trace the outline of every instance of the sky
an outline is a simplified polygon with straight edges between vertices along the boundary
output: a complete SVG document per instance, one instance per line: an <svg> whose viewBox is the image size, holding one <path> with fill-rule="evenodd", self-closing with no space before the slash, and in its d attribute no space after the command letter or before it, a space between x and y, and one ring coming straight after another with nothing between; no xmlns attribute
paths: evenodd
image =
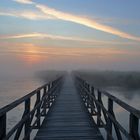
<svg viewBox="0 0 140 140"><path fill-rule="evenodd" d="M88 0L84 1L80 0L8 0L0 0L0 70L1 74L16 73L14 74L32 71L49 69L68 70L86 69L113 70L120 70L124 71L127 70L140 71L140 7L140 0L134 0Z"/></svg>

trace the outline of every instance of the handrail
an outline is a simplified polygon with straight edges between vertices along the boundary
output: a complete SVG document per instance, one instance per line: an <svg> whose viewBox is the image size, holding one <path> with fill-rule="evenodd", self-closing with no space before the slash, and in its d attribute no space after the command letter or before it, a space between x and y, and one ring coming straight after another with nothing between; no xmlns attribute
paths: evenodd
<svg viewBox="0 0 140 140"><path fill-rule="evenodd" d="M7 105L0 109L0 116L4 114L3 113L7 112L14 108L25 101L27 99L33 96L39 91L45 87L46 87L50 84L52 84L50 83L56 80L55 78L54 80L50 81L47 83L39 87L26 95L18 99ZM60 78L59 76L58 80Z"/></svg>
<svg viewBox="0 0 140 140"><path fill-rule="evenodd" d="M122 136L121 132L123 133L125 137L126 137L130 140L138 140L140 139L138 130L139 128L140 110L138 110L122 101L114 96L107 92L94 87L93 85L88 83L87 81L76 75L75 78L76 85L79 93L80 93L83 100L88 110L90 109L89 114L90 112L91 116L97 116L97 125L100 127L104 127L107 132L107 140L111 140L113 139L112 132L113 128L112 130L113 125L116 133L116 135L118 140L122 140ZM123 128L121 124L117 121L113 108L113 104L114 102L116 103L124 109L128 111L130 113L129 128L129 132L127 132L125 128ZM103 103L102 99L102 95L106 96L108 99L108 107L106 108ZM97 96L95 96L95 92L97 92ZM104 120L103 122L102 118L103 116Z"/></svg>
<svg viewBox="0 0 140 140"><path fill-rule="evenodd" d="M106 95L107 96L111 99L122 107L129 112L130 112L139 118L140 118L140 110L137 109L133 107L119 99L105 91L101 90L98 90L102 92L102 94Z"/></svg>
<svg viewBox="0 0 140 140"><path fill-rule="evenodd" d="M24 127L24 134L23 139L29 140L30 138L30 134L32 130L33 129L37 129L40 127L41 123L41 117L45 116L47 113L47 109L49 110L53 103L55 99L58 94L62 84L63 76L61 76L56 79L47 83L28 94L7 105L0 109L0 140L8 140L15 132L14 139L16 140L20 138L21 132L23 129ZM6 127L7 117L7 113L22 103L25 103L25 107L21 120L8 132L7 133ZM36 94L36 98L34 106L32 110L31 109L31 97L35 96ZM43 91L43 92L40 91L44 90ZM37 119L34 119L35 118Z"/></svg>

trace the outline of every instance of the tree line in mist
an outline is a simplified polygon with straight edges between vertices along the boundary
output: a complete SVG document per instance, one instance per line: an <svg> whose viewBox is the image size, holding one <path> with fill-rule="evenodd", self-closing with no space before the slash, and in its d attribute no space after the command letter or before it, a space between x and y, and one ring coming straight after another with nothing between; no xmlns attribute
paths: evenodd
<svg viewBox="0 0 140 140"><path fill-rule="evenodd" d="M79 71L78 74L85 79L94 85L94 86L99 87L120 87L134 90L135 89L140 89L140 72L128 72L112 71Z"/></svg>

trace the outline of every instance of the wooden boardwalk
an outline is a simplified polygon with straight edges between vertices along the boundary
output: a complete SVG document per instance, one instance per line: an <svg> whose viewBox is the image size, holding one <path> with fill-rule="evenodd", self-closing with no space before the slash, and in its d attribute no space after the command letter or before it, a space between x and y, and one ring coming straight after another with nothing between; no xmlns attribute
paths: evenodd
<svg viewBox="0 0 140 140"><path fill-rule="evenodd" d="M35 138L35 140L95 140L103 140L102 136L97 126L94 122L87 110L80 96L76 91L72 78L69 76L67 76L64 82L64 84L60 93L52 107L50 108L49 112L43 122Z"/></svg>

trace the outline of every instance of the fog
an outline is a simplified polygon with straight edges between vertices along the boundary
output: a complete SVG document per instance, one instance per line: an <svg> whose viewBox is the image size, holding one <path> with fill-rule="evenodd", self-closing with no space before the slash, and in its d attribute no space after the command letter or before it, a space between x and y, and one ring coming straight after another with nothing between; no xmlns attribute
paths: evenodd
<svg viewBox="0 0 140 140"><path fill-rule="evenodd" d="M91 70L95 69L100 70L132 71L140 70L140 55L135 53L136 52L129 53L131 52L119 52L119 51L115 49L104 48L79 48L53 47L39 47L31 45L26 45L22 46L0 47L0 76L2 76L6 75L6 77L11 75L16 76L22 76L31 75L36 72L38 71L47 70L60 70L69 71L82 69Z"/></svg>
<svg viewBox="0 0 140 140"><path fill-rule="evenodd" d="M125 102L138 109L140 108L139 100L140 96L140 85L139 87L140 79L140 72L137 72L140 70L139 59L134 62L132 61L129 62L129 58L127 61L120 61L120 59L112 59L112 57L106 58L105 56L101 58L97 57L97 55L74 55L70 55L71 52L64 51L59 54L58 53L52 54L48 54L44 55L38 54L11 53L0 53L0 106L2 107L25 95L29 93L33 90L64 73L66 71L70 72L74 70L79 73L78 74L98 88L106 90L110 93L119 98ZM120 115L120 121L126 128L126 117L125 113L121 111L116 109L118 114L116 115ZM15 117L11 117L10 121L10 125L14 119L16 123L17 117L20 111L12 115ZM57 51L62 51L61 49ZM138 70L136 71L133 70ZM16 118L15 115L16 114Z"/></svg>
<svg viewBox="0 0 140 140"><path fill-rule="evenodd" d="M104 50L102 49L97 50L92 48L59 48L29 46L19 47L16 46L16 48L7 47L7 49L3 48L0 53L0 94L1 98L6 98L3 101L4 104L13 100L13 99L18 98L26 94L50 80L61 74L62 71L66 71L70 72L74 70L74 71L78 71L82 69L86 70L86 77L88 77L88 80L92 81L95 86L100 87L105 89L113 87L113 90L117 91L123 95L131 99L137 92L132 94L128 94L128 88L130 91L139 90L139 84L140 74L137 72L118 72L116 73L112 71L140 71L140 65L139 56L134 57L133 58L134 54L125 57L122 53L116 55L116 50L110 50L104 54ZM11 94L12 100L8 100L7 96ZM96 71L92 72L96 69Z"/></svg>
<svg viewBox="0 0 140 140"><path fill-rule="evenodd" d="M140 72L132 71L98 71L92 70L94 71L79 71L80 76L81 76L85 79L86 79L91 82L91 83L97 87L105 88L106 87L119 87L130 90L134 90L135 88L135 90L140 89L140 85L139 87L140 81Z"/></svg>

